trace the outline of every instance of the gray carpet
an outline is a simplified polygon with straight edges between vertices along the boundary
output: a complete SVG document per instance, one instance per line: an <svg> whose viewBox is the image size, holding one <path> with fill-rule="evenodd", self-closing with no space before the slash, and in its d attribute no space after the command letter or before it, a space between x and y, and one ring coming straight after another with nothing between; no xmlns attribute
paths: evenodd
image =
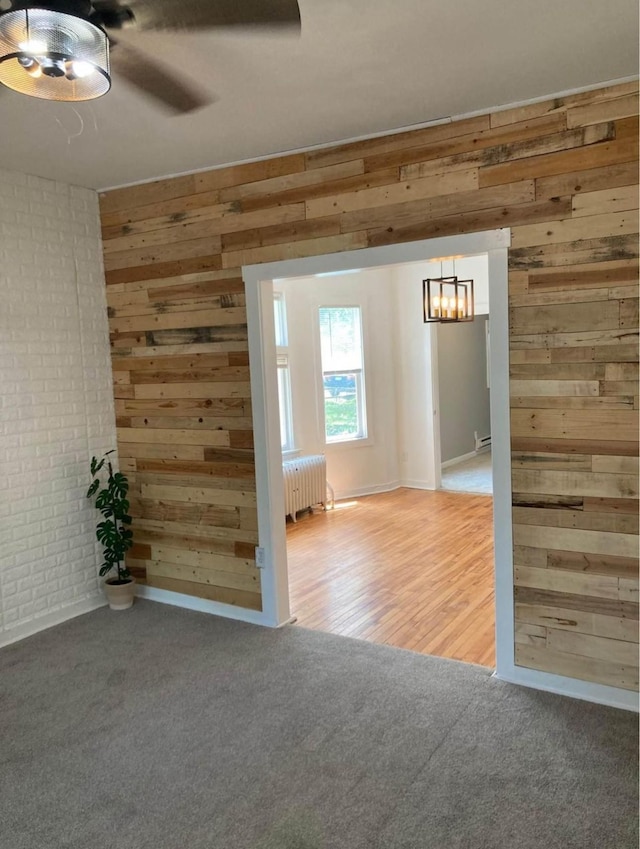
<svg viewBox="0 0 640 849"><path fill-rule="evenodd" d="M443 468L441 474L441 488L445 490L470 493L493 494L492 465L492 456L490 451L484 451L476 456L447 467Z"/></svg>
<svg viewBox="0 0 640 849"><path fill-rule="evenodd" d="M291 627L273 631L139 600L132 610L115 614L104 608L0 650L0 846L4 849L325 849L632 849L637 847L636 815L637 723L636 715L507 685L492 679L487 669Z"/></svg>

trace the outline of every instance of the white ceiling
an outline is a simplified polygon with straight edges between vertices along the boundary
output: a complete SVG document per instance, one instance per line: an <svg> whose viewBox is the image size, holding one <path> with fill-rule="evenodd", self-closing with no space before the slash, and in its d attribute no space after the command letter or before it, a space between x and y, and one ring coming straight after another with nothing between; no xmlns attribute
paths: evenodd
<svg viewBox="0 0 640 849"><path fill-rule="evenodd" d="M3 89L0 93L0 166L85 186L104 188L376 133L634 76L638 73L638 0L509 0L300 0L302 36L212 33L193 35L128 32L127 40L177 68L184 64L183 75L214 92L218 100L200 111L179 118L168 114L115 77L111 92L98 101L76 105L41 101Z"/></svg>

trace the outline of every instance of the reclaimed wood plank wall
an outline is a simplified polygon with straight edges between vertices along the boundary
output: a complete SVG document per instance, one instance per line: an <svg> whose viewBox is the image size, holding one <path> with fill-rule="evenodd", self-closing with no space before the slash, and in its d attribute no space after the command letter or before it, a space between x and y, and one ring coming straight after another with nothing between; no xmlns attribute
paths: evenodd
<svg viewBox="0 0 640 849"><path fill-rule="evenodd" d="M509 262L516 661L519 665L629 689L637 688L638 380L638 84L624 84L400 134L189 175L102 193L101 206L120 459L132 479L136 544L129 562L139 579L151 585L259 610L260 578L252 558L257 531L247 333L241 265L510 226L513 234Z"/></svg>

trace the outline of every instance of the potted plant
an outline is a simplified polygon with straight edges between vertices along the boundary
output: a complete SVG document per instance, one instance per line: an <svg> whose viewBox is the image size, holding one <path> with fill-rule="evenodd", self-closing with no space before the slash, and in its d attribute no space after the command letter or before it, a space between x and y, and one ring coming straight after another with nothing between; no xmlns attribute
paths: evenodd
<svg viewBox="0 0 640 849"><path fill-rule="evenodd" d="M120 472L114 472L109 456L114 450L105 453L101 460L92 457L90 470L93 480L87 492L87 498L95 498L95 506L103 516L103 520L97 524L96 535L104 550L104 561L99 570L99 576L104 577L115 569L115 574L105 579L103 586L110 608L116 610L128 609L133 605L135 580L126 567L124 560L126 552L133 545L133 534L129 527L131 519L127 497L129 483L126 475ZM99 476L106 464L107 474L106 482Z"/></svg>

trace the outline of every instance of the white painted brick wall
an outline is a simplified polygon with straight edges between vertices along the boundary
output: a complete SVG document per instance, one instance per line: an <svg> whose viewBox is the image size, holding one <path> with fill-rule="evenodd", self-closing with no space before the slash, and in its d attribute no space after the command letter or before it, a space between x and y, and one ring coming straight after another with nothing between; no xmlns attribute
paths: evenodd
<svg viewBox="0 0 640 849"><path fill-rule="evenodd" d="M101 597L97 577L100 549L95 539L95 512L84 496L89 482L89 458L116 445L105 293L97 196L95 192L44 179L0 170L0 473L0 644L94 606Z"/></svg>

